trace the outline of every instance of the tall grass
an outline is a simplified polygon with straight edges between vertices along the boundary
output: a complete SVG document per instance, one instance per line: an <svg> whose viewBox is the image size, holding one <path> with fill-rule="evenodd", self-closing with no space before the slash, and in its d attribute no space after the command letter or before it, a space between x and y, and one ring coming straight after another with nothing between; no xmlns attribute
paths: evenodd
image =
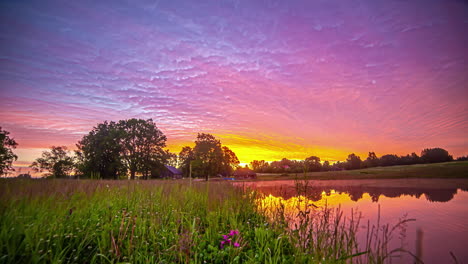
<svg viewBox="0 0 468 264"><path fill-rule="evenodd" d="M223 182L193 183L182 181L138 181L30 180L2 179L0 183L0 263L196 263L360 263L364 262L383 263L388 259L388 252L371 246L361 249L357 243L356 232L359 222L344 220L341 210L329 209L300 209L294 228L279 204L274 218L258 205L259 194L247 192ZM236 242L221 247L220 242L233 230L239 230ZM378 240L382 236L372 232L371 237Z"/></svg>

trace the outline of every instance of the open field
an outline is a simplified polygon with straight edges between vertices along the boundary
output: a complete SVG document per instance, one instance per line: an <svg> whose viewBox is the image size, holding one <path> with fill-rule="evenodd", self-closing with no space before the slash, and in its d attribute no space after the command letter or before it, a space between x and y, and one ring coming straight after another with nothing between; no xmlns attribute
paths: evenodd
<svg viewBox="0 0 468 264"><path fill-rule="evenodd" d="M281 204L269 206L269 211L258 205L258 194L246 193L225 182L200 182L191 184L187 181L124 181L84 180L34 180L0 179L0 263L314 263L321 261L336 263L384 263L390 255L386 247L388 234L382 233L370 237L363 247L357 244L356 234L358 220L343 217L340 211L323 208L312 210L307 206L297 208L304 208L298 216L298 225L293 231L289 228Z"/></svg>
<svg viewBox="0 0 468 264"><path fill-rule="evenodd" d="M376 167L364 169L340 171L314 172L305 173L308 179L323 180L334 180L357 179L387 179L410 178L468 178L468 161L461 161L459 162L452 162L440 163L407 165L383 167ZM282 174L264 173L257 173L257 180L285 180L305 177L303 173L290 173L286 175Z"/></svg>

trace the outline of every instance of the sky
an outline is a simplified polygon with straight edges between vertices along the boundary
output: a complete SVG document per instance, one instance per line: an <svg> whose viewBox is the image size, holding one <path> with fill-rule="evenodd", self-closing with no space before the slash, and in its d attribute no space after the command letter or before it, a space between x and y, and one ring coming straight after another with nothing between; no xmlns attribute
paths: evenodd
<svg viewBox="0 0 468 264"><path fill-rule="evenodd" d="M255 159L271 161L283 158L300 159L313 155L332 161L346 159L348 154L355 153L365 159L370 150L378 155L418 153L424 148L443 147L455 156L468 155L468 3L464 1L444 0L404 1L294 1L204 1L129 1L58 1L42 0L38 1L1 1L0 6L0 124L19 144L15 152L19 157L16 165L28 165L51 145L66 145L72 150L80 139L99 123L132 118L153 119L168 139L168 148L177 154L184 145L192 145L198 132L212 133L236 153L243 164Z"/></svg>

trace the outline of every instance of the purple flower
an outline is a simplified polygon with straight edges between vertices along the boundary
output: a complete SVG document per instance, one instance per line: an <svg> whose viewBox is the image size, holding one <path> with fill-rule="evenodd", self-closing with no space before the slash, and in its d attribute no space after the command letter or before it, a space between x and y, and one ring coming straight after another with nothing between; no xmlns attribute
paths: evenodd
<svg viewBox="0 0 468 264"><path fill-rule="evenodd" d="M236 242L234 243L234 247L240 247L240 244Z"/></svg>
<svg viewBox="0 0 468 264"><path fill-rule="evenodd" d="M237 230L231 230L229 234L231 236L233 236L239 234L239 231Z"/></svg>
<svg viewBox="0 0 468 264"><path fill-rule="evenodd" d="M222 236L224 240L229 240L229 236L228 235L224 235Z"/></svg>

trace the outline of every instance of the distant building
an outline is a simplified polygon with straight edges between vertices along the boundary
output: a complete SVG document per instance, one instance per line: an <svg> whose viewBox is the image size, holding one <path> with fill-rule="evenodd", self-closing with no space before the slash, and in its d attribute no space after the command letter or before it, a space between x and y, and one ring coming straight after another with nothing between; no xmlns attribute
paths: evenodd
<svg viewBox="0 0 468 264"><path fill-rule="evenodd" d="M235 171L234 170L233 176L238 179L241 178L248 178L255 179L256 177L256 173L253 171L247 168L240 168Z"/></svg>
<svg viewBox="0 0 468 264"><path fill-rule="evenodd" d="M182 178L182 172L174 167L168 165L164 165L165 169L165 170L162 171L160 175L162 179L163 178L167 178L180 179Z"/></svg>

